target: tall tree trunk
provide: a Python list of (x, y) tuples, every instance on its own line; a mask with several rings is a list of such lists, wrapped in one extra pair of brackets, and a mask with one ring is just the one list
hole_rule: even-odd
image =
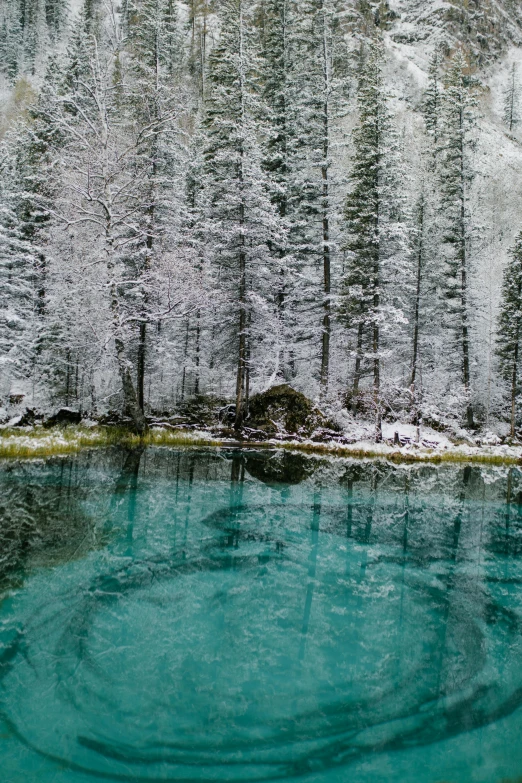
[(140, 323), (137, 362), (137, 392), (138, 404), (141, 410), (144, 411), (144, 388), (145, 366), (146, 344), (146, 322), (144, 321)]
[(46, 293), (47, 271), (47, 261), (45, 256), (43, 253), (39, 253), (37, 262), (35, 265), (35, 272), (37, 292), (36, 305), (36, 312), (39, 317), (45, 316), (46, 312)]
[(185, 398), (186, 384), (186, 364), (188, 353), (189, 336), (190, 324), (189, 318), (187, 316), (186, 329), (185, 339), (184, 354), (184, 361), (182, 377), (181, 396), (182, 402)]
[(513, 367), (511, 389), (511, 422), (510, 433), (511, 437), (515, 437), (516, 409), (517, 386), (518, 366), (519, 345), (517, 340), (515, 347), (513, 362)]
[(69, 406), (70, 384), (70, 349), (67, 349), (66, 354), (66, 364), (67, 368), (66, 373), (66, 388), (65, 392), (66, 404), (67, 408)]
[(125, 406), (126, 411), (132, 420), (134, 428), (137, 434), (142, 435), (148, 430), (148, 426), (142, 410), (140, 408), (131, 375), (130, 368), (125, 355), (125, 346), (123, 341), (118, 334), (115, 338), (115, 345), (119, 372), (123, 390)]
[[(373, 329), (373, 337), (372, 341), (374, 370), (373, 375), (373, 391), (375, 411), (375, 441), (378, 443), (382, 441), (382, 419), (380, 393), (380, 357), (379, 353), (380, 345), (380, 332), (377, 320), (374, 320)], [(374, 294), (373, 299), (374, 319), (377, 319), (380, 304), (379, 283), (379, 264), (377, 262), (374, 268)]]
[(515, 90), (515, 64), (513, 61), (512, 68), (512, 79), (510, 91), (509, 96), (509, 110), (508, 108), (509, 116), (509, 129), (511, 133), (513, 129), (514, 119)]
[(380, 395), (380, 368), (379, 345), (379, 341), (380, 337), (379, 332), (379, 326), (374, 323), (373, 330), (374, 374), (373, 385), (373, 390), (375, 410), (375, 439), (376, 443), (382, 442), (382, 417)]
[[(152, 150), (153, 157), (150, 188), (150, 205), (147, 211), (147, 227), (145, 259), (142, 274), (146, 276), (150, 269), (152, 261), (152, 252), (154, 240), (153, 236), (155, 215), (157, 165), (157, 138), (155, 135)], [(146, 353), (147, 317), (148, 296), (146, 289), (142, 291), (143, 296), (142, 319), (140, 323), (137, 362), (137, 394), (139, 407), (144, 413), (144, 388)], [(156, 79), (158, 79), (159, 71), (158, 52), (156, 62)], [(155, 103), (154, 110), (155, 119), (158, 120), (158, 108)]]
[(113, 257), (114, 249), (110, 238), (110, 225), (107, 230), (106, 248), (107, 258), (107, 268), (110, 280), (110, 298), (113, 328), (117, 363), (123, 391), (125, 411), (132, 419), (133, 427), (137, 434), (142, 435), (149, 429), (142, 410), (140, 408), (131, 375), (129, 362), (127, 361), (124, 341), (122, 335), (121, 315), (119, 297), (116, 282), (114, 278), (114, 266)]
[[(238, 331), (239, 335), (238, 348), (237, 376), (236, 381), (236, 413), (234, 426), (236, 430), (241, 430), (244, 418), (243, 401), (243, 395), (245, 376), (246, 350), (246, 256), (244, 246), (244, 236), (242, 231), (241, 236), (239, 254), (238, 258), (239, 262), (239, 316)], [(243, 228), (244, 220), (244, 204), (240, 205), (240, 224)]]
[(467, 428), (474, 429), (474, 414), (470, 396), (471, 392), (470, 383), (469, 333), (467, 305), (467, 263), (466, 240), (465, 199), (464, 143), (463, 135), (464, 127), (464, 116), (461, 108), (460, 117), (460, 126), (461, 130), (459, 151), (460, 159), (460, 197), (459, 246), (461, 286), (461, 308), (462, 330), (463, 372), (463, 382), (468, 399), (466, 411)]
[[(142, 412), (144, 412), (144, 391), (146, 352), (147, 324), (147, 309), (148, 299), (146, 290), (143, 290), (143, 296), (142, 319), (139, 325), (139, 332), (137, 362), (137, 390), (138, 404)], [(148, 222), (148, 231), (146, 239), (146, 250), (144, 267), (142, 274), (146, 275), (150, 268), (153, 243), (152, 226), (153, 228), (155, 206), (154, 203), (154, 183), (153, 181), (152, 188), (151, 201), (147, 216)], [(156, 163), (154, 160), (152, 174), (154, 180), (156, 171)]]
[(420, 315), (420, 303), (422, 282), (424, 245), (424, 198), (422, 195), (419, 211), (419, 242), (417, 255), (416, 284), (414, 311), (413, 352), (410, 384), (411, 402), (414, 407), (414, 424), (420, 427), (420, 414), (416, 389), (419, 349)]
[[(244, 411), (244, 415), (247, 420), (249, 415), (250, 393), (250, 341), (248, 338), (246, 347), (245, 370), (245, 390)], [(249, 320), (249, 328), (248, 330), (250, 335), (250, 317)]]
[(207, 25), (207, 16), (208, 14), (207, 1), (205, 0), (203, 12), (203, 27), (201, 37), (201, 62), (200, 66), (201, 70), (201, 97), (203, 101), (205, 97), (205, 75), (206, 53)]
[[(241, 140), (239, 150), (238, 179), (240, 187), (241, 199), (239, 207), (239, 230), (240, 234), (238, 255), (239, 271), (239, 321), (238, 326), (239, 332), (236, 386), (236, 406), (234, 427), (236, 431), (240, 431), (242, 427), (244, 418), (244, 409), (243, 400), (245, 377), (246, 353), (246, 331), (247, 325), (246, 302), (247, 289), (246, 280), (246, 257), (244, 228), (245, 220), (245, 204), (243, 198), (244, 168), (244, 148)], [(242, 65), (244, 56), (243, 47), (243, 22), (242, 7), (240, 4), (240, 17), (239, 21), (240, 31), (240, 48), (239, 55)], [(245, 118), (244, 91), (245, 86), (241, 83), (242, 122), (244, 128)], [(243, 64), (240, 72), (243, 74)]]
[(326, 36), (326, 21), (325, 10), (323, 1), (323, 86), (324, 92), (323, 115), (323, 162), (321, 170), (322, 174), (322, 217), (323, 251), (323, 311), (322, 334), (321, 371), (321, 389), (325, 394), (328, 388), (331, 328), (331, 269), (330, 246), (329, 207), (329, 170), (328, 166), (329, 146), (329, 107), (328, 103), (329, 87), (328, 54)]
[(419, 349), (420, 303), (423, 264), (423, 242), (424, 220), (424, 203), (422, 199), (419, 212), (419, 243), (417, 257), (416, 280), (416, 287), (414, 311), (413, 352), (411, 378), (410, 385), (414, 394), (415, 390)]
[[(511, 389), (511, 420), (510, 433), (511, 437), (515, 437), (516, 415), (516, 400), (518, 392), (518, 369), (520, 344), (521, 320), (520, 316), (517, 315), (515, 338), (513, 358)], [(517, 294), (517, 301), (520, 302), (522, 293), (522, 283), (519, 279)]]
[[(288, 197), (286, 188), (288, 173), (288, 133), (286, 85), (288, 68), (287, 55), (288, 51), (287, 32), (287, 9), (285, 1), (283, 5), (281, 22), (282, 26), (283, 50), (283, 59), (282, 78), (285, 84), (285, 89), (282, 94), (282, 109), (281, 113), (282, 121), (279, 132), (282, 143), (282, 165), (279, 172), (284, 178), (285, 183), (281, 189), (280, 197), (278, 193), (278, 212), (284, 224), (288, 211)], [(282, 336), (279, 363), (281, 377), (287, 382), (294, 374), (291, 367), (292, 361), (290, 357), (287, 358), (285, 342), (285, 331), (287, 284), (284, 261), (286, 254), (285, 248), (280, 248), (280, 259), (281, 263), (280, 274), (280, 287), (277, 298), (277, 302)]]
[(196, 314), (196, 329), (195, 362), (195, 372), (194, 395), (200, 395), (200, 349), (201, 323), (201, 313), (199, 309)]
[(352, 413), (355, 415), (357, 407), (357, 399), (359, 392), (359, 386), (361, 377), (362, 365), (362, 356), (363, 334), (364, 328), (362, 323), (359, 323), (357, 330), (357, 340), (355, 364), (352, 392), (352, 401), (351, 405)]

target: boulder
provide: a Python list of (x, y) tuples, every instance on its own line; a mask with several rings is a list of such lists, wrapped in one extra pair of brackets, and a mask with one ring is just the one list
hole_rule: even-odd
[(43, 419), (43, 414), (39, 413), (34, 409), (27, 408), (23, 414), (22, 414), (17, 426), (33, 426), (39, 421), (41, 422)]
[(81, 412), (70, 408), (61, 408), (58, 412), (51, 416), (46, 420), (45, 425), (49, 427), (59, 425), (80, 424), (82, 416)]
[(271, 388), (264, 392), (253, 396), (250, 401), (248, 418), (245, 423), (249, 427), (264, 431), (268, 434), (291, 434), (309, 438), (315, 430), (322, 428), (338, 431), (337, 426), (326, 417), (315, 404), (304, 395), (286, 384), (282, 384)]

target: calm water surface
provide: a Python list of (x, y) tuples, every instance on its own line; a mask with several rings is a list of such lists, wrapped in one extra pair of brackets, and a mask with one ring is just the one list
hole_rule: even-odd
[(515, 468), (400, 466), (311, 458), (285, 453), (150, 449), (146, 451), (85, 453), (73, 459), (0, 467), (0, 777), (4, 783), (86, 783), (93, 780), (150, 781), (264, 781), (291, 779), (324, 783), (489, 783), (522, 780), (522, 474)]

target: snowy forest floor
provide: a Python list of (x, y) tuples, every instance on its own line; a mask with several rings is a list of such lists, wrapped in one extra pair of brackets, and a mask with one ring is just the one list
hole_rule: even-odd
[[(276, 448), (337, 457), (386, 459), (395, 462), (473, 462), (493, 464), (522, 464), (522, 446), (489, 444), (473, 445), (467, 442), (453, 442), (443, 436), (431, 446), (419, 445), (412, 441), (399, 445), (388, 442), (376, 443), (364, 439), (349, 443), (341, 443), (337, 440), (316, 441), (312, 439), (300, 439), (286, 435), (261, 441), (218, 436), (203, 429), (170, 429), (154, 425), (143, 439), (121, 427), (103, 426), (92, 423), (91, 427), (84, 425), (48, 428), (40, 427), (4, 427), (0, 429), (0, 459), (34, 459), (71, 454), (87, 448), (96, 448), (114, 446), (129, 448), (140, 446), (206, 446), (234, 448)], [(395, 425), (395, 431), (401, 431)]]

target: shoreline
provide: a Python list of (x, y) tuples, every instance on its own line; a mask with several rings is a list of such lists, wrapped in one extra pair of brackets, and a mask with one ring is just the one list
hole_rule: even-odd
[(249, 449), (279, 449), (340, 458), (385, 460), (395, 463), (423, 463), (430, 464), (453, 463), (469, 463), (513, 466), (522, 464), (522, 446), (472, 446), (465, 444), (435, 448), (418, 447), (412, 444), (398, 447), (386, 443), (376, 444), (369, 441), (361, 441), (350, 444), (341, 444), (335, 441), (319, 442), (310, 440), (274, 439), (263, 441), (250, 441), (215, 437), (203, 430), (174, 430), (158, 427), (152, 428), (143, 439), (122, 428), (98, 425), (88, 427), (79, 425), (60, 428), (25, 428), (19, 432), (13, 428), (0, 430), (0, 460), (13, 460), (43, 459), (56, 456), (67, 456), (87, 449), (120, 446), (128, 449), (142, 446), (203, 447)]

